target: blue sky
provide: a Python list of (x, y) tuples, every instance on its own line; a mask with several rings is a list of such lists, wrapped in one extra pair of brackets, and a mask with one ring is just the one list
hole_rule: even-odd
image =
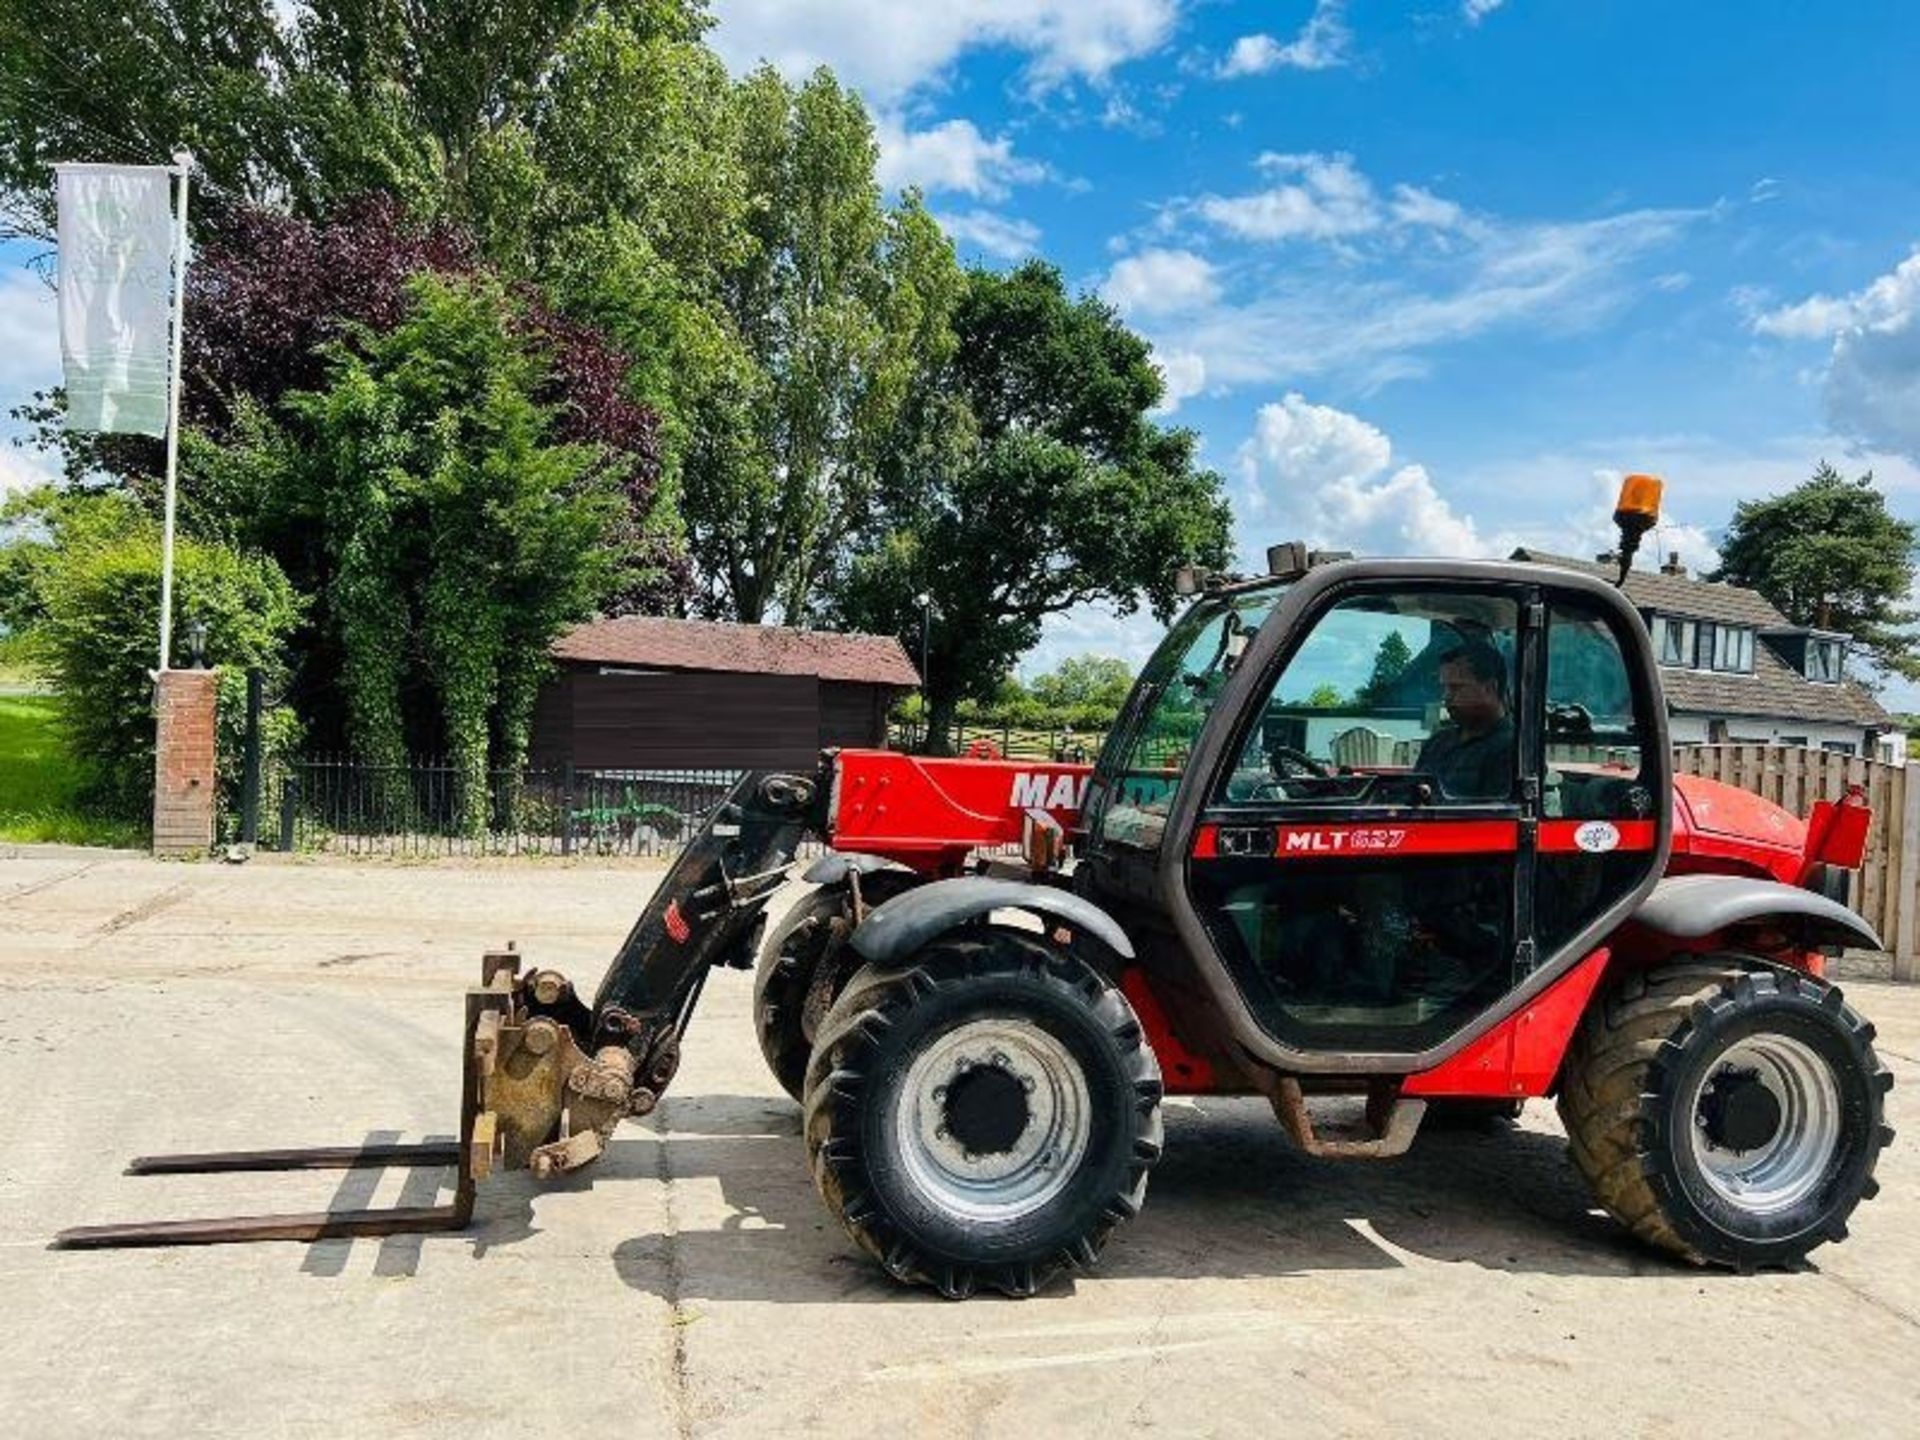
[[(1209, 3), (1183, 0), (948, 0), (936, 9), (877, 0), (719, 0), (716, 43), (736, 68), (764, 54), (794, 75), (823, 60), (862, 88), (880, 116), (887, 178), (923, 185), (973, 257), (998, 262), (1037, 252), (1110, 299), (1153, 341), (1179, 401), (1169, 419), (1193, 427), (1232, 486), (1244, 554), (1293, 535), (1376, 553), (1500, 553), (1519, 541), (1589, 552), (1606, 542), (1616, 474), (1649, 468), (1669, 480), (1663, 547), (1705, 565), (1737, 499), (1791, 486), (1824, 455), (1849, 470), (1874, 469), (1898, 513), (1920, 519), (1920, 225), (1920, 137), (1910, 99), (1920, 64), (1920, 13), (1901, 5), (1571, 3), (1567, 0)], [(1054, 625), (1028, 671), (1082, 647), (1112, 649), (1138, 660), (1157, 628), (1085, 612)]]
[[(1154, 343), (1175, 403), (1166, 418), (1200, 433), (1205, 460), (1229, 478), (1245, 554), (1292, 536), (1375, 553), (1499, 553), (1520, 542), (1587, 552), (1606, 542), (1610, 491), (1620, 470), (1654, 469), (1669, 481), (1663, 547), (1705, 565), (1737, 499), (1788, 488), (1823, 456), (1851, 471), (1873, 468), (1898, 514), (1920, 519), (1920, 160), (1910, 78), (1920, 71), (1920, 11), (1898, 4), (1575, 3), (1571, 0), (1267, 0), (942, 0), (716, 0), (713, 42), (736, 70), (766, 56), (794, 76), (823, 61), (864, 92), (878, 120), (886, 181), (921, 185), (970, 258), (998, 264), (1038, 253), (1110, 300)], [(15, 251), (0, 250), (0, 401), (51, 379), (58, 365), (46, 308)], [(1158, 627), (1087, 611), (1059, 621), (1027, 671), (1087, 648), (1140, 659)], [(0, 458), (0, 483), (21, 480), (30, 461)], [(1920, 709), (1920, 694), (1895, 687), (1888, 701)]]

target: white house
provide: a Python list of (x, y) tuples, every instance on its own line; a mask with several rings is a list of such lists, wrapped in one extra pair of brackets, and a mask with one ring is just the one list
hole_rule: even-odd
[[(1624, 589), (1641, 612), (1653, 637), (1669, 709), (1669, 733), (1675, 744), (1752, 742), (1807, 746), (1879, 758), (1904, 758), (1904, 737), (1867, 688), (1846, 678), (1848, 636), (1793, 624), (1753, 589), (1690, 578), (1675, 555), (1658, 570), (1633, 570)], [(1512, 558), (1615, 576), (1616, 562), (1584, 561), (1521, 547)]]

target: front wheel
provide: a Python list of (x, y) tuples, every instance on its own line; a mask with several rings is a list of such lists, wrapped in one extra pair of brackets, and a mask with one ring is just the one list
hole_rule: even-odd
[(854, 977), (823, 1023), (807, 1077), (805, 1131), (813, 1173), (822, 1197), (853, 1238), (900, 1281), (932, 1285), (954, 1299), (983, 1287), (1028, 1296), (1065, 1268), (1091, 1266), (1116, 1226), (1139, 1211), (1149, 1170), (1161, 1151), (1159, 1067), (1126, 998), (1091, 968), (1021, 931), (966, 931), (934, 941), (898, 969), (867, 968)]
[(1820, 1243), (1843, 1239), (1852, 1209), (1877, 1191), (1872, 1171), (1892, 1132), (1884, 1123), (1884, 1096), (1893, 1079), (1872, 1050), (1873, 1029), (1823, 981), (1736, 954), (1678, 961), (1630, 978), (1590, 1012), (1567, 1055), (1558, 1103), (1575, 1161), (1604, 1207), (1643, 1240), (1690, 1260), (1743, 1269), (1795, 1263)]
[(828, 887), (816, 891), (796, 903), (764, 944), (757, 966), (754, 990), (755, 1031), (764, 1057), (777, 1082), (796, 1101), (803, 1099), (805, 1074), (819, 1023), (848, 968), (839, 958), (852, 927), (851, 898), (843, 887)]

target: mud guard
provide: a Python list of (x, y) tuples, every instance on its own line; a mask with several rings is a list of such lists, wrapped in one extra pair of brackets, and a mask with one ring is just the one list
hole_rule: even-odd
[(1632, 919), (1648, 929), (1680, 939), (1697, 939), (1745, 922), (1766, 919), (1795, 924), (1810, 946), (1837, 945), (1878, 950), (1885, 948), (1873, 928), (1851, 909), (1819, 893), (1773, 881), (1741, 876), (1705, 874), (1672, 877), (1659, 881)]
[(1059, 888), (1012, 880), (970, 876), (923, 884), (876, 907), (851, 937), (851, 945), (864, 960), (880, 964), (911, 954), (936, 936), (999, 909), (1020, 909), (1092, 935), (1125, 961), (1135, 958), (1132, 943), (1114, 918), (1085, 898)]
[(843, 882), (851, 872), (863, 876), (883, 870), (898, 868), (897, 863), (884, 857), (865, 853), (833, 851), (818, 858), (809, 865), (802, 877), (807, 883), (824, 886)]

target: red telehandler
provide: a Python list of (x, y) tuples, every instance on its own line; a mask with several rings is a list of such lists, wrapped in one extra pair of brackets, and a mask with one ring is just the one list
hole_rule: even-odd
[[(715, 966), (755, 967), (758, 1036), (778, 1082), (803, 1106), (806, 1153), (826, 1207), (893, 1276), (959, 1297), (984, 1287), (1026, 1296), (1063, 1269), (1087, 1266), (1144, 1200), (1167, 1094), (1263, 1095), (1297, 1145), (1317, 1156), (1400, 1155), (1435, 1108), (1510, 1112), (1529, 1097), (1555, 1096), (1575, 1163), (1609, 1212), (1647, 1243), (1690, 1261), (1741, 1268), (1789, 1264), (1845, 1230), (1890, 1136), (1872, 1030), (1823, 976), (1828, 951), (1880, 941), (1831, 891), (1862, 856), (1871, 815), (1856, 792), (1798, 819), (1751, 794), (1672, 773), (1659, 674), (1643, 619), (1615, 585), (1540, 564), (1348, 559), (1280, 545), (1254, 580), (1184, 579), (1197, 598), (1148, 662), (1094, 766), (840, 750), (809, 774), (749, 772), (665, 876), (588, 1004), (561, 975), (494, 953), (470, 996), (460, 1143), (145, 1157), (136, 1173), (392, 1164), (457, 1165), (456, 1202), (441, 1207), (84, 1227), (57, 1238), (68, 1248), (310, 1238), (465, 1226), (478, 1180), (499, 1166), (550, 1177), (593, 1161), (622, 1117), (649, 1113), (673, 1077), (690, 1017)], [(809, 834), (832, 845), (803, 875), (814, 888), (765, 937), (766, 908)], [(1658, 507), (1658, 482), (1632, 476), (1622, 495), (1622, 574)], [(1364, 1098), (1359, 1129), (1329, 1129), (1327, 1095)]]

